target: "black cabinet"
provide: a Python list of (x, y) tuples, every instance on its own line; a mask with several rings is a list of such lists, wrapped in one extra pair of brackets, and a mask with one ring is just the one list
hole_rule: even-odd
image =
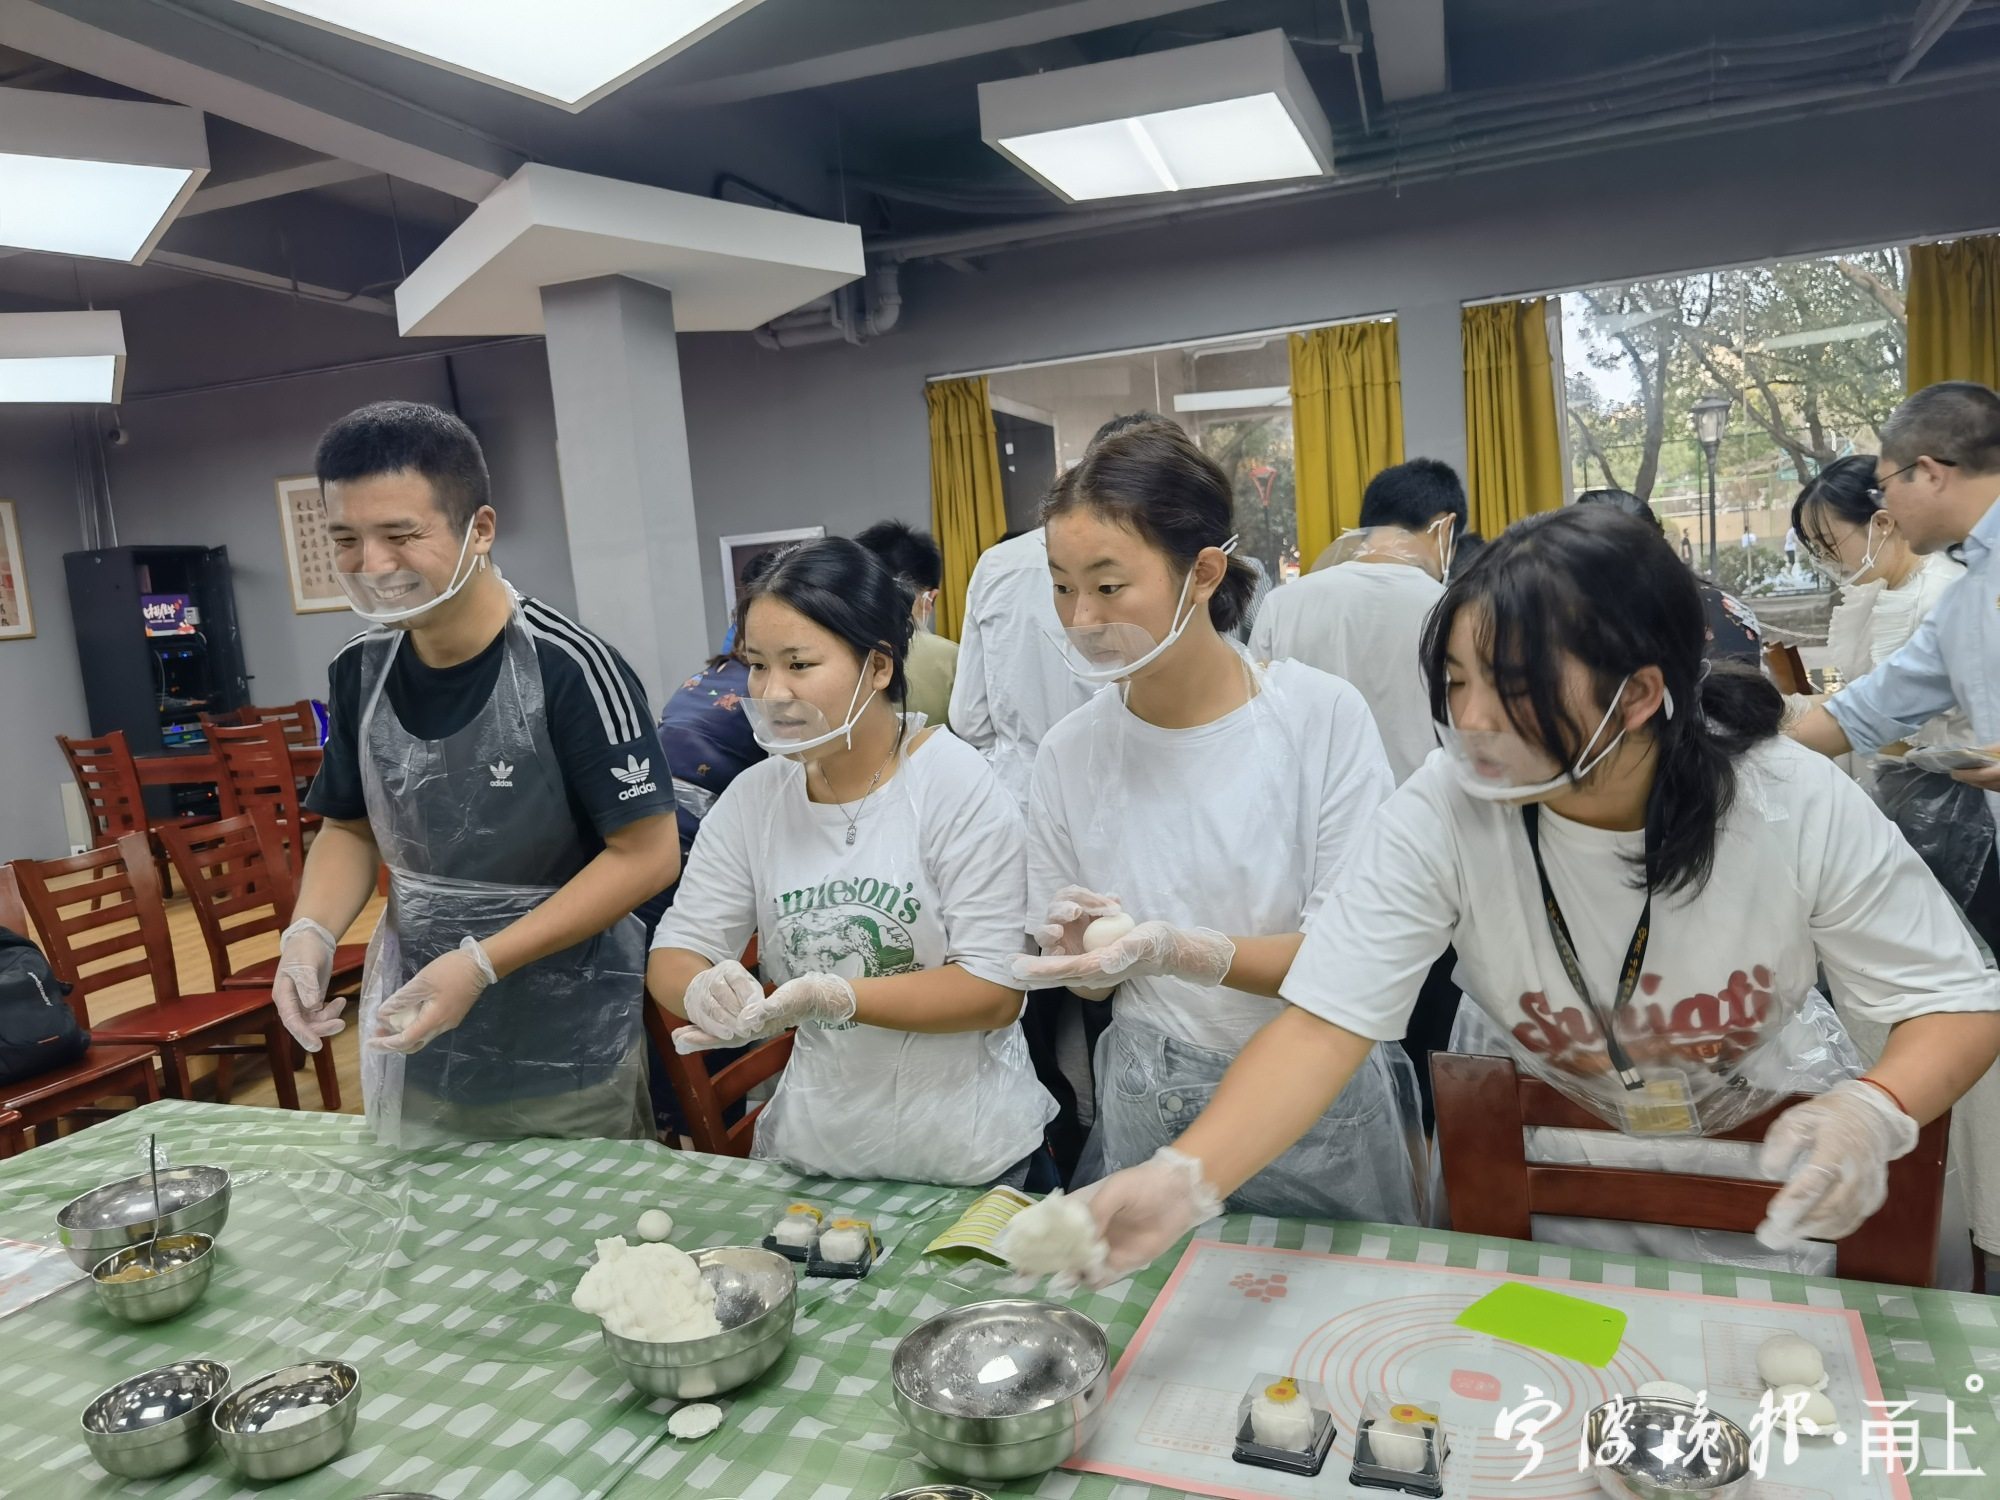
[[(141, 546), (68, 553), (63, 560), (92, 736), (123, 730), (135, 756), (204, 749), (198, 714), (228, 715), (250, 702), (227, 548)], [(156, 814), (193, 810), (213, 801), (213, 788), (188, 787), (161, 794)]]

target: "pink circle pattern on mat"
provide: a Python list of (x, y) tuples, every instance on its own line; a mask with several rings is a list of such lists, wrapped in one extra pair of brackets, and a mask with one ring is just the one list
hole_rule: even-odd
[[(1304, 1335), (1290, 1366), (1300, 1377), (1317, 1380), (1326, 1391), (1338, 1432), (1335, 1449), (1350, 1465), (1365, 1400), (1370, 1393), (1383, 1393), (1393, 1402), (1444, 1398), (1448, 1387), (1463, 1397), (1470, 1390), (1500, 1390), (1499, 1399), (1486, 1407), (1472, 1443), (1455, 1450), (1447, 1460), (1447, 1476), (1455, 1492), (1479, 1496), (1503, 1494), (1510, 1500), (1587, 1500), (1600, 1494), (1591, 1476), (1575, 1471), (1585, 1415), (1616, 1393), (1632, 1391), (1647, 1381), (1666, 1378), (1649, 1357), (1627, 1345), (1601, 1370), (1458, 1328), (1454, 1320), (1474, 1298), (1468, 1295), (1424, 1295), (1390, 1299), (1343, 1313)], [(1524, 1403), (1529, 1383), (1559, 1404), (1560, 1414), (1536, 1435), (1547, 1452), (1540, 1466), (1517, 1484), (1511, 1482), (1527, 1461), (1525, 1452), (1491, 1434), (1499, 1410)], [(1449, 1427), (1455, 1413), (1443, 1413)]]

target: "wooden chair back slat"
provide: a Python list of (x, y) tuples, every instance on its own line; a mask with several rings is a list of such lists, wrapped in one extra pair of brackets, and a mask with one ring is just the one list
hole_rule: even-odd
[(274, 723), (280, 726), (287, 746), (296, 749), (318, 748), (320, 744), (318, 722), (311, 700), (300, 700), (294, 703), (277, 706), (248, 706), (239, 711), (238, 722), (243, 725)]
[(102, 847), (126, 832), (146, 829), (149, 825), (136, 766), (123, 730), (95, 739), (75, 739), (60, 735), (55, 736), (80, 792), (95, 844)]
[(762, 1106), (749, 1110), (734, 1125), (725, 1123), (725, 1112), (745, 1099), (752, 1088), (782, 1071), (790, 1057), (794, 1041), (790, 1033), (766, 1042), (711, 1075), (704, 1055), (680, 1056), (672, 1045), (671, 1034), (681, 1023), (648, 997), (645, 1020), (649, 1035), (663, 1061), (696, 1150), (712, 1154), (747, 1158), (751, 1153), (756, 1118)]
[[(1764, 1181), (1527, 1161), (1525, 1132), (1533, 1126), (1608, 1131), (1614, 1128), (1540, 1080), (1521, 1078), (1510, 1058), (1439, 1052), (1431, 1059), (1438, 1145), (1454, 1229), (1531, 1240), (1533, 1215), (1593, 1218), (1748, 1233), (1758, 1226), (1778, 1185)], [(1837, 1273), (1843, 1278), (1913, 1286), (1931, 1285), (1939, 1240), (1949, 1114), (1922, 1128), (1916, 1149), (1890, 1165), (1888, 1202), (1857, 1231), (1836, 1244)], [(1797, 1095), (1714, 1139), (1760, 1142), (1776, 1116), (1807, 1096)]]
[(188, 829), (161, 829), (160, 834), (185, 890), (189, 893), (210, 962), (213, 983), (218, 986), (238, 967), (229, 953), (232, 945), (281, 929), (287, 924), (294, 898), (289, 868), (282, 855), (274, 865), (267, 860), (267, 848), (277, 837), (275, 821), (267, 809), (262, 809)]
[[(11, 866), (52, 970), (72, 988), (68, 999), (82, 1022), (88, 1026), (88, 996), (133, 978), (146, 978), (156, 1003), (179, 995), (178, 979), (160, 882), (146, 834), (130, 831), (109, 847), (51, 860), (15, 860)], [(126, 930), (85, 940), (79, 938), (118, 921), (131, 924)], [(94, 902), (107, 894), (117, 898), (114, 906), (99, 909)], [(77, 874), (87, 878), (71, 886), (64, 879)]]
[(224, 817), (232, 817), (263, 808), (291, 831), (299, 828), (300, 809), (296, 779), (282, 728), (273, 722), (253, 725), (216, 725), (209, 744), (223, 765), (219, 788)]

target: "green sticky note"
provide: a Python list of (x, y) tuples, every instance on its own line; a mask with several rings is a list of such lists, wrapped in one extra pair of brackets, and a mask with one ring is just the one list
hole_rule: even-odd
[(1507, 1283), (1472, 1304), (1456, 1320), (1456, 1325), (1600, 1368), (1607, 1366), (1619, 1349), (1628, 1316), (1617, 1309), (1523, 1283)]

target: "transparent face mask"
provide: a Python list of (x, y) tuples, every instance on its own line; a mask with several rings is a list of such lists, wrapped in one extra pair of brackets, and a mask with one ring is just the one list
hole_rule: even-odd
[(1836, 587), (1848, 587), (1867, 580), (1875, 568), (1885, 548), (1893, 522), (1878, 525), (1878, 521), (1887, 521), (1885, 512), (1877, 512), (1867, 523), (1864, 551), (1858, 566), (1850, 568), (1837, 553), (1830, 556), (1823, 555), (1817, 546), (1810, 543), (1805, 548), (1808, 560), (1816, 572)]
[(1360, 527), (1338, 536), (1328, 553), (1328, 567), (1352, 561), (1402, 564), (1419, 568), (1442, 582), (1448, 579), (1456, 545), (1456, 524), (1450, 516), (1441, 517), (1420, 533), (1393, 526)]
[[(1077, 678), (1100, 685), (1128, 678), (1168, 651), (1184, 632), (1199, 604), (1190, 607), (1193, 573), (1191, 568), (1184, 579), (1175, 607), (1173, 624), (1164, 640), (1158, 640), (1141, 624), (1119, 621), (1064, 627), (1065, 642), (1048, 636), (1062, 654), (1066, 666)], [(1220, 547), (1225, 556), (1233, 555), (1239, 538), (1232, 536)]]
[(457, 594), (473, 575), (486, 567), (484, 554), (472, 559), (470, 568), (467, 561), (474, 528), (469, 523), (448, 586), (440, 591), (420, 573), (406, 568), (370, 572), (337, 570), (335, 576), (354, 613), (375, 624), (403, 624), (420, 617)]
[[(1621, 726), (1601, 748), (1595, 748), (1622, 705), (1623, 694), (1631, 679), (1629, 674), (1621, 682), (1574, 765), (1567, 772), (1547, 751), (1512, 730), (1461, 730), (1454, 724), (1448, 702), (1445, 723), (1437, 727), (1455, 777), (1466, 794), (1481, 800), (1512, 803), (1532, 801), (1568, 789), (1582, 781), (1618, 747), (1627, 732)], [(1670, 693), (1664, 699), (1663, 712), (1670, 720), (1675, 710)]]
[(832, 726), (824, 712), (817, 705), (800, 698), (759, 696), (745, 698), (739, 701), (757, 744), (771, 754), (802, 759), (816, 758), (811, 754), (843, 741), (841, 748), (852, 748), (853, 728), (877, 692), (871, 686), (865, 698), (861, 694), (869, 675), (865, 662), (855, 684), (844, 720), (839, 726)]

